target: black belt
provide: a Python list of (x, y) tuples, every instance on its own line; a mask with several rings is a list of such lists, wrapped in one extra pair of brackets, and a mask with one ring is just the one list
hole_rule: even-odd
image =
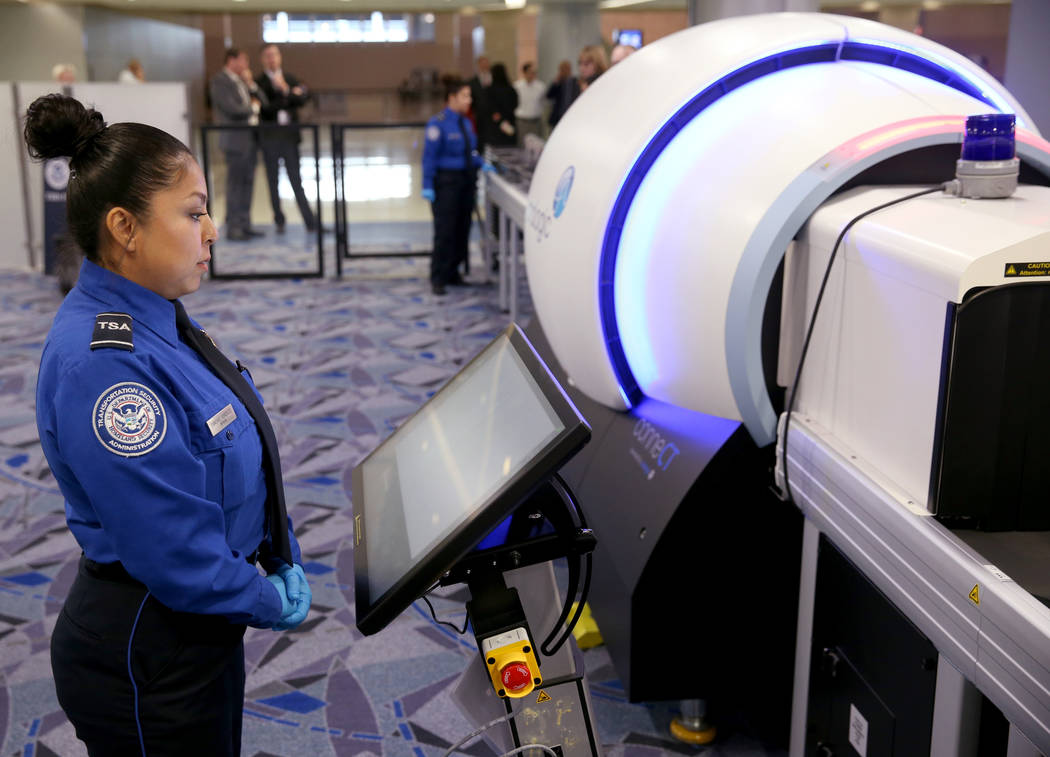
[[(120, 562), (100, 563), (82, 555), (81, 563), (85, 568), (89, 575), (101, 579), (134, 586), (145, 586), (141, 582), (131, 576)], [(250, 554), (245, 556), (245, 560), (251, 565), (255, 565), (258, 558), (259, 550), (257, 549)]]
[(145, 586), (129, 574), (120, 562), (100, 563), (82, 555), (81, 564), (89, 575), (98, 579), (140, 587)]

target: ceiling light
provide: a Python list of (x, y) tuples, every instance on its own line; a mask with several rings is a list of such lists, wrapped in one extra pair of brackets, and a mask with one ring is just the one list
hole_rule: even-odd
[(937, 10), (941, 8), (944, 4), (939, 0), (923, 0), (922, 7), (926, 10)]
[(864, 0), (864, 2), (861, 2), (859, 6), (860, 10), (867, 12), (872, 12), (880, 10), (880, 3), (876, 0)]
[(505, 0), (505, 4), (507, 8), (515, 9), (525, 7), (527, 0)]

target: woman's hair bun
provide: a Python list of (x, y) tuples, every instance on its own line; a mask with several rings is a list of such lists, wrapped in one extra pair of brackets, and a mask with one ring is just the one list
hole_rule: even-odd
[(90, 145), (91, 141), (106, 127), (102, 114), (92, 109), (87, 108), (76, 99), (63, 94), (49, 94), (36, 99), (26, 111), (24, 136), (31, 158), (48, 159), (61, 156), (75, 157)]

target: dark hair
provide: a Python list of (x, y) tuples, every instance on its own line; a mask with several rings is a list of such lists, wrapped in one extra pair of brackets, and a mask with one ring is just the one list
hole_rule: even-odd
[(180, 181), (187, 159), (192, 160), (192, 154), (183, 143), (162, 130), (141, 123), (120, 123), (107, 127), (101, 114), (67, 95), (51, 94), (36, 99), (26, 110), (24, 136), (30, 156), (36, 159), (70, 157), (70, 179), (67, 189), (67, 217), (71, 236), (89, 260), (100, 264), (100, 234), (105, 214), (114, 207), (123, 207), (141, 219), (148, 218), (152, 195)]
[(511, 86), (505, 65), (502, 63), (497, 63), (492, 65), (491, 69), (492, 83), (493, 86)]
[(232, 59), (238, 58), (242, 52), (236, 48), (229, 48), (225, 50), (224, 59), (224, 65)]
[(274, 42), (263, 42), (259, 47), (259, 51), (260, 53), (270, 47), (279, 48), (278, 44)]
[(470, 85), (457, 74), (444, 74), (441, 78), (445, 101), (465, 87)]

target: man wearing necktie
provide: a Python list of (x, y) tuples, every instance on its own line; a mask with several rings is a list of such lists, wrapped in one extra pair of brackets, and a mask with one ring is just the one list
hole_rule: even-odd
[(285, 230), (285, 216), (282, 209), (278, 190), (280, 165), (282, 161), (307, 231), (316, 231), (315, 215), (305, 194), (300, 173), (300, 135), (298, 110), (310, 100), (306, 87), (293, 75), (283, 70), (281, 52), (276, 44), (266, 44), (260, 54), (263, 70), (254, 80), (267, 100), (261, 107), (259, 141), (262, 149), (277, 234)]
[(263, 234), (250, 228), (250, 210), (256, 162), (258, 114), (264, 97), (252, 78), (247, 54), (233, 48), (226, 50), (223, 69), (213, 76), (209, 83), (209, 92), (215, 124), (243, 127), (235, 129), (224, 129), (219, 132), (219, 146), (225, 155), (227, 172), (226, 191), (226, 235), (229, 240), (244, 241)]
[(174, 137), (150, 126), (125, 122), (107, 127), (100, 114), (61, 94), (35, 100), (26, 116), (26, 138), (33, 158), (70, 157), (71, 177), (66, 196), (71, 235), (86, 256), (77, 282), (59, 309), (41, 355), (36, 406), (40, 443), (65, 503), (67, 525), (84, 552), (52, 633), (51, 654), (57, 699), (91, 756), (122, 755), (236, 757), (240, 752), (245, 676), (243, 637), (247, 626), (288, 631), (305, 620), (312, 598), (285, 502), (276, 434), (247, 372), (227, 359), (187, 313), (179, 298), (195, 292), (207, 267), (217, 230), (208, 213), (205, 177), (188, 149)]
[(431, 203), (434, 222), (433, 249), (431, 256), (430, 281), (434, 295), (445, 295), (447, 286), (464, 284), (457, 265), (467, 259), (471, 218), (474, 202), (477, 168), (487, 168), (477, 150), (477, 143), (473, 128), (466, 116), (472, 102), (470, 85), (458, 78), (446, 76), (443, 80), (446, 106), (443, 111), (429, 120), (426, 125), (423, 158), (423, 197)]

